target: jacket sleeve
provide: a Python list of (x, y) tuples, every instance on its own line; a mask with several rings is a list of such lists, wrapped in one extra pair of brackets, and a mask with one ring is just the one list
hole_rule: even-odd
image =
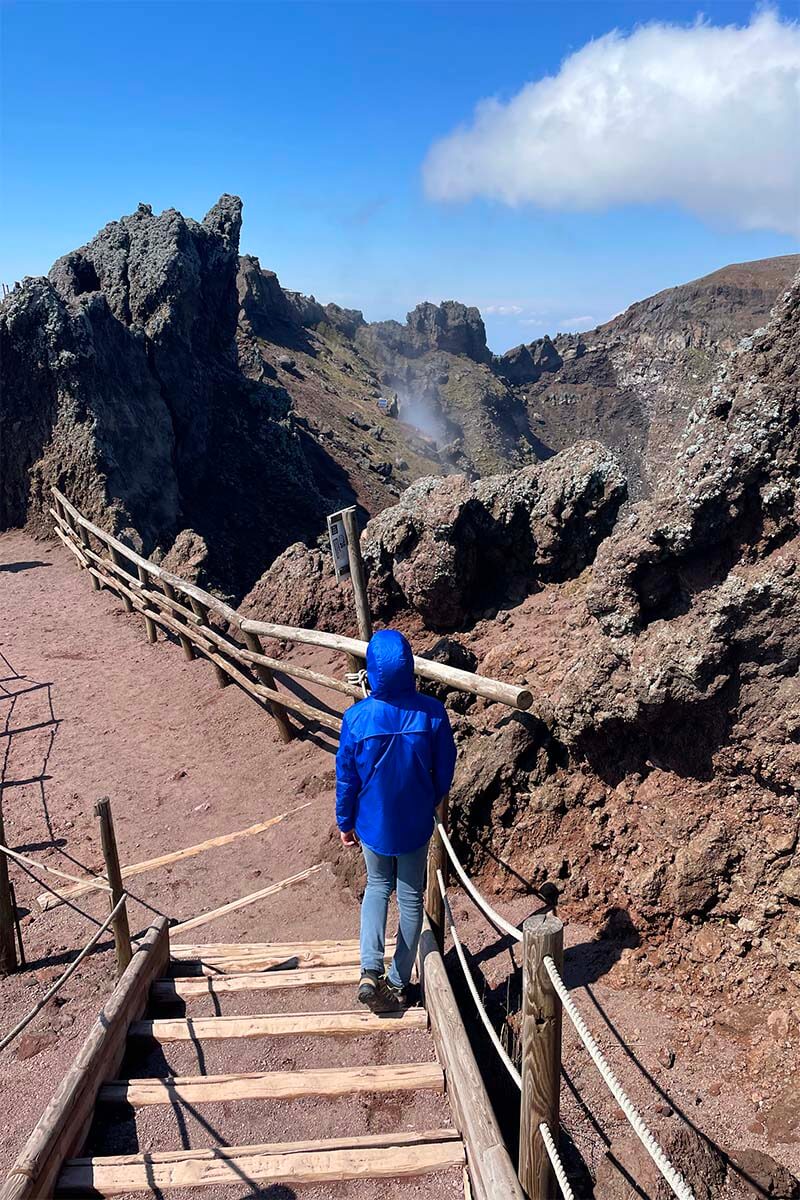
[(336, 758), (336, 820), (339, 830), (345, 833), (351, 831), (355, 825), (357, 802), (361, 786), (355, 762), (355, 743), (348, 722), (345, 716), (342, 727)]
[(433, 751), (433, 779), (435, 794), (435, 802), (437, 806), (450, 789), (454, 775), (457, 753), (449, 718), (447, 711), (443, 708), (441, 718), (437, 721), (435, 729)]

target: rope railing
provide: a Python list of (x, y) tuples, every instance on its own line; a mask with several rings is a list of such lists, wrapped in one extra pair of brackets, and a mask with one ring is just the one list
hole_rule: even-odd
[(453, 944), (469, 990), (480, 1018), (501, 1060), (519, 1089), (522, 1085), (521, 1076), (504, 1047), (495, 1029), (481, 1000), (467, 962), (463, 947), (458, 934), (441, 870), (437, 870), (437, 879)]
[(570, 1185), (561, 1159), (552, 1134), (546, 1123), (542, 1122), (538, 1128), (564, 1200), (575, 1200), (573, 1192)]
[[(681, 1200), (695, 1200), (694, 1193), (658, 1143), (611, 1068), (576, 1007), (551, 956), (545, 956), (543, 964), (562, 1005), (600, 1073), (601, 1077), (674, 1194)], [(457, 931), (442, 872), (438, 868), (436, 873), (448, 926), (456, 954), (478, 1014), (503, 1064), (518, 1087), (522, 1087), (521, 1076), (501, 1042), (480, 998)], [(441, 822), (437, 816), (436, 830), (459, 879), (473, 902), (494, 927), (519, 941), (523, 941), (523, 932), (496, 912), (471, 881), (459, 859)], [(549, 1128), (542, 1122), (539, 1127), (552, 1166), (565, 1200), (572, 1200), (572, 1193), (561, 1163), (556, 1167), (557, 1151)]]
[(34, 1006), (0, 1041), (0, 1051), (6, 1048), (30, 1023), (41, 1010), (64, 985), (75, 971), (79, 965), (97, 944), (101, 937), (108, 929), (127, 901), (127, 893), (123, 893), (107, 917), (70, 965), (37, 1002)]
[(458, 858), (441, 821), (436, 817), (436, 830), (452, 864), (463, 886), (477, 907), (497, 930), (504, 933), (518, 941), (522, 941), (523, 936), (521, 930), (511, 924), (495, 911), (472, 883)]
[(673, 1165), (654, 1137), (643, 1118), (627, 1095), (588, 1028), (570, 995), (552, 958), (545, 955), (543, 964), (563, 1006), (604, 1081), (650, 1156), (675, 1195), (681, 1200), (695, 1200), (694, 1194), (682, 1175)]

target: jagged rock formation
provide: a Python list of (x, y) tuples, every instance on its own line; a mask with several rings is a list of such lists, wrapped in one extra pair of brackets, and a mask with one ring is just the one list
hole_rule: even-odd
[[(367, 524), (361, 539), (373, 615), (387, 622), (404, 613), (419, 618), (427, 629), (442, 631), (461, 628), (502, 605), (515, 604), (545, 583), (574, 577), (591, 561), (600, 541), (610, 532), (625, 494), (625, 481), (615, 457), (598, 444), (582, 443), (544, 463), (474, 482), (461, 475), (421, 478), (406, 490), (398, 504), (386, 509)], [(350, 631), (353, 607), (349, 595), (336, 584), (329, 555), (295, 544), (280, 556), (243, 601), (247, 614), (284, 623)]]
[(486, 612), (517, 602), (539, 585), (577, 575), (592, 559), (598, 544), (610, 531), (625, 495), (625, 482), (615, 457), (598, 444), (582, 443), (544, 463), (470, 483), (464, 476), (420, 480), (406, 491), (398, 505), (383, 512), (368, 524), (362, 541), (373, 611), (387, 618), (404, 609), (415, 609), (430, 630), (458, 629)]
[(631, 306), (621, 315), (587, 333), (542, 339), (511, 351), (496, 360), (497, 368), (525, 401), (533, 434), (550, 450), (558, 450), (584, 437), (598, 438), (621, 455), (634, 496), (649, 492), (675, 457), (677, 444), (691, 409), (708, 390), (719, 367), (740, 339), (767, 322), (771, 309), (800, 267), (800, 256), (793, 255), (727, 267), (701, 279), (665, 291)]
[(368, 515), (392, 505), (408, 484), (423, 476), (462, 474), (472, 479), (534, 464), (587, 435), (618, 451), (636, 493), (642, 473), (654, 475), (653, 446), (667, 447), (684, 422), (688, 402), (736, 333), (753, 328), (789, 268), (789, 258), (734, 268), (643, 302), (591, 335), (548, 337), (494, 359), (479, 312), (454, 301), (419, 305), (400, 322), (366, 323), (361, 313), (283, 289), (275, 275), (250, 256), (237, 258), (241, 203), (225, 196), (200, 224), (170, 209), (156, 217), (147, 206), (103, 229), (88, 245), (58, 260), (47, 279), (28, 280), (3, 303), (0, 321), (3, 361), (1, 525), (21, 523), (44, 529), (51, 483), (60, 483), (86, 510), (152, 553), (164, 553), (187, 527), (206, 545), (202, 575), (235, 595), (248, 588), (273, 556), (298, 539), (310, 544), (324, 531), (324, 511), (355, 500)]
[[(359, 311), (344, 309), (281, 288), (272, 272), (262, 270), (256, 258), (242, 258), (238, 283), (241, 304), (240, 349), (249, 374), (279, 378), (291, 393), (298, 412), (352, 477), (358, 498), (370, 513), (393, 501), (403, 485), (422, 474), (458, 471), (475, 476), (522, 465), (548, 455), (531, 434), (525, 405), (493, 367), (479, 310), (448, 300), (437, 306), (425, 302), (409, 313), (405, 325), (392, 321), (367, 324)], [(377, 406), (379, 398), (399, 395), (399, 422)], [(293, 355), (287, 367), (287, 348)]]
[[(169, 546), (182, 528), (190, 526), (208, 545), (208, 575), (233, 593), (249, 584), (284, 545), (320, 524), (326, 505), (290, 413), (289, 394), (273, 384), (247, 379), (236, 362), (236, 336), (239, 308), (236, 286), (241, 201), (225, 195), (200, 224), (170, 209), (156, 217), (148, 206), (105, 227), (89, 244), (57, 261), (47, 279), (28, 279), (4, 302), (0, 324), (4, 375), (1, 525), (28, 523), (36, 530), (48, 526), (49, 485), (57, 484), (92, 516), (133, 538), (147, 553)], [(333, 463), (322, 487), (344, 499), (352, 494)]]
[[(371, 514), (390, 503), (408, 482), (425, 474), (462, 473), (475, 478), (542, 460), (584, 438), (599, 440), (620, 455), (634, 497), (648, 492), (671, 459), (688, 414), (737, 340), (761, 325), (800, 263), (797, 255), (725, 268), (703, 279), (657, 294), (589, 333), (545, 337), (496, 357), (489, 352), (479, 311), (453, 301), (420, 304), (401, 322), (366, 323), (362, 314), (281, 289), (275, 276), (250, 258), (241, 260), (240, 288), (246, 358), (255, 377), (265, 370), (288, 389), (301, 416), (351, 478), (360, 502)], [(377, 406), (378, 397), (394, 392), (400, 397), (400, 422), (387, 421)], [(293, 367), (284, 368), (287, 347), (295, 357)], [(360, 424), (348, 428), (347, 417), (353, 412)]]
[(479, 363), (491, 363), (492, 356), (487, 346), (485, 327), (478, 309), (450, 300), (437, 305), (424, 301), (408, 314), (405, 326), (395, 321), (378, 322), (360, 327), (359, 340), (362, 345), (369, 346), (375, 357), (389, 359), (396, 357), (416, 358), (428, 353), (440, 351), (456, 356), (462, 356)]
[(671, 932), (695, 963), (724, 959), (748, 997), (769, 977), (800, 966), (797, 926), (800, 872), (796, 799), (800, 785), (800, 585), (800, 281), (780, 304), (768, 329), (745, 341), (686, 427), (678, 457), (651, 500), (636, 504), (599, 548), (593, 567), (570, 589), (549, 588), (519, 606), (503, 630), (477, 630), (474, 643), (487, 674), (510, 662), (535, 693), (534, 717), (511, 717), (489, 730), (477, 719), (464, 727), (463, 769), (455, 792), (467, 841), (494, 839), (494, 852), (539, 885), (549, 883), (580, 909), (622, 905), (635, 926)]

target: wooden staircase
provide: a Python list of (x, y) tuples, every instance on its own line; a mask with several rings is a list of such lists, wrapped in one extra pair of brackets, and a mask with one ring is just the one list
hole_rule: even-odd
[[(171, 1189), (225, 1188), (221, 1195), (251, 1196), (269, 1186), (391, 1179), (449, 1172), (446, 1196), (463, 1187), (465, 1151), (459, 1132), (451, 1127), (443, 1067), (438, 1063), (424, 1007), (381, 1016), (352, 1006), (359, 973), (357, 941), (295, 944), (173, 945), (167, 971), (150, 981), (146, 1012), (127, 1024), (121, 1075), (99, 1085), (85, 1153), (60, 1164), (54, 1191), (56, 1197), (119, 1196), (142, 1192), (157, 1195)], [(257, 1135), (265, 1131), (275, 1140), (230, 1144), (241, 1130)], [(110, 1153), (133, 1135), (134, 1144), (158, 1147), (135, 1153)], [(168, 1149), (162, 1142), (174, 1121), (176, 1141)], [(353, 1183), (341, 1195), (362, 1195), (360, 1185)], [(401, 1195), (394, 1183), (385, 1194)], [(426, 1120), (432, 1112), (442, 1125)]]

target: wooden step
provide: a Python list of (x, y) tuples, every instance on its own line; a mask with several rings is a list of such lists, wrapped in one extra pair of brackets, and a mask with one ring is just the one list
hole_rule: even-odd
[(315, 1141), (158, 1152), (108, 1157), (78, 1158), (67, 1161), (57, 1184), (56, 1196), (62, 1198), (91, 1195), (102, 1197), (140, 1191), (158, 1194), (167, 1189), (232, 1185), (257, 1185), (337, 1182), (365, 1178), (409, 1177), (465, 1165), (464, 1147), (456, 1130), (443, 1129), (420, 1132), (373, 1134)]
[[(357, 940), (287, 943), (245, 943), (173, 944), (171, 948), (173, 974), (210, 975), (303, 967), (323, 967), (358, 964), (360, 960), (360, 948)], [(387, 955), (394, 953), (394, 942), (386, 944)]]
[(441, 1066), (435, 1062), (387, 1065), (371, 1065), (352, 1068), (329, 1068), (207, 1076), (148, 1078), (113, 1081), (101, 1087), (98, 1098), (100, 1102), (123, 1103), (136, 1107), (182, 1102), (199, 1103), (218, 1101), (256, 1099), (293, 1099), (308, 1096), (336, 1096), (360, 1093), (423, 1090), (444, 1091), (444, 1078)]
[(152, 1038), (161, 1043), (178, 1041), (296, 1035), (332, 1036), (357, 1036), (376, 1032), (385, 1033), (427, 1029), (427, 1012), (422, 1008), (409, 1008), (403, 1011), (379, 1014), (367, 1010), (288, 1014), (259, 1014), (248, 1016), (220, 1016), (183, 1019), (166, 1019), (135, 1021), (129, 1028), (129, 1036)]
[(151, 989), (153, 1000), (167, 1002), (192, 997), (244, 991), (267, 991), (283, 989), (329, 986), (345, 986), (358, 984), (361, 968), (357, 965), (293, 970), (275, 970), (262, 973), (250, 972), (227, 976), (179, 977), (155, 981)]

